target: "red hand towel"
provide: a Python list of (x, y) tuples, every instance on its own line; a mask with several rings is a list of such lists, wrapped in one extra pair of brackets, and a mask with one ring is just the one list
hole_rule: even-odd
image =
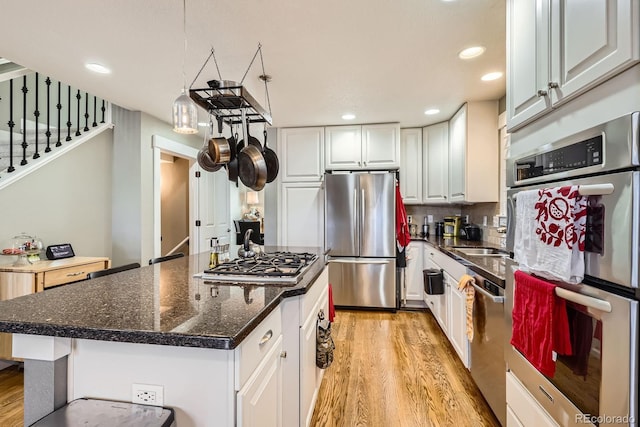
[(405, 208), (401, 194), (399, 184), (396, 183), (396, 229), (397, 241), (400, 247), (407, 247), (411, 239), (409, 229), (407, 216)]
[(555, 373), (555, 362), (552, 357), (553, 350), (560, 355), (571, 355), (571, 347), (568, 320), (565, 301), (555, 295), (555, 285), (518, 270), (515, 274), (514, 306), (512, 312), (513, 326), (511, 344), (524, 355), (527, 360), (545, 376), (552, 378)]
[(328, 286), (328, 308), (329, 312), (328, 317), (329, 322), (333, 322), (334, 321), (335, 313), (335, 309), (333, 301), (332, 292), (332, 286), (330, 283)]

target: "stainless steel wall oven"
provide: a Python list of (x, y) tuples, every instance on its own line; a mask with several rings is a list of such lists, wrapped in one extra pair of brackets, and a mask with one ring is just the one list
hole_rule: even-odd
[(574, 346), (574, 356), (557, 358), (555, 375), (551, 379), (538, 372), (509, 342), (511, 336), (513, 300), (515, 288), (513, 273), (518, 265), (513, 261), (507, 276), (505, 294), (505, 320), (509, 329), (504, 352), (507, 366), (554, 419), (562, 426), (583, 425), (587, 419), (598, 425), (638, 425), (638, 342), (639, 308), (640, 202), (639, 113), (635, 112), (563, 139), (549, 143), (534, 151), (507, 161), (508, 248), (513, 251), (517, 196), (520, 191), (578, 184), (580, 194), (588, 197), (585, 248), (585, 276), (583, 282), (576, 285), (560, 283), (555, 293), (566, 300), (571, 339)]

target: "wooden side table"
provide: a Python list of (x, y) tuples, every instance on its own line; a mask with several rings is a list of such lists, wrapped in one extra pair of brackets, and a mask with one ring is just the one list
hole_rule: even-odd
[[(75, 257), (51, 261), (45, 260), (22, 266), (16, 266), (8, 265), (0, 266), (0, 300), (5, 300), (42, 291), (48, 288), (86, 279), (88, 273), (110, 268), (111, 262), (109, 258), (103, 257)], [(0, 359), (12, 360), (12, 338), (10, 333), (0, 333)]]

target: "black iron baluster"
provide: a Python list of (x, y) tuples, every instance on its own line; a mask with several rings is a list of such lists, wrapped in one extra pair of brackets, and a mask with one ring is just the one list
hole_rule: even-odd
[(35, 73), (35, 108), (34, 112), (35, 122), (35, 151), (32, 159), (36, 159), (40, 157), (39, 150), (38, 142), (39, 138), (39, 118), (40, 114), (38, 100), (39, 102), (39, 88), (38, 90), (39, 82), (39, 73)]
[(22, 122), (23, 120), (22, 133), (23, 136), (22, 141), (23, 157), (20, 164), (23, 166), (27, 164), (26, 155), (26, 150), (28, 146), (26, 141), (27, 127), (26, 119), (27, 113), (27, 96), (28, 90), (26, 84), (27, 76), (26, 78), (26, 74), (23, 78), (23, 85), (22, 89), (23, 95), (23, 115)]
[(68, 141), (66, 142), (71, 141), (71, 124), (72, 126), (71, 119), (71, 88), (72, 87), (68, 86), (68, 94), (67, 99), (68, 97), (68, 106), (67, 104), (68, 111), (68, 119), (66, 124), (67, 128), (67, 136), (65, 140)]
[(80, 123), (80, 103), (81, 99), (80, 90), (77, 90), (76, 98), (77, 100), (77, 129), (75, 133), (75, 136), (79, 136), (81, 135), (80, 128), (81, 124)]
[(57, 112), (57, 136), (56, 147), (60, 147), (62, 145), (61, 140), (61, 111), (62, 107), (61, 102), (61, 82), (58, 82), (57, 88), (58, 90), (58, 102), (56, 106)]
[(89, 93), (85, 92), (85, 112), (84, 116), (85, 120), (85, 126), (83, 130), (85, 132), (89, 131), (88, 123), (89, 113), (88, 114), (89, 108), (88, 94)]
[(10, 164), (7, 170), (9, 173), (15, 171), (15, 167), (13, 165), (13, 130), (15, 123), (13, 120), (13, 83), (14, 79), (9, 80), (9, 120), (8, 125), (10, 134), (9, 135), (9, 160)]
[(105, 100), (102, 100), (102, 105), (101, 109), (102, 113), (102, 119), (100, 123), (105, 123), (105, 109), (106, 111), (105, 104)]
[(98, 97), (94, 96), (93, 115), (93, 120), (92, 127), (96, 127), (97, 125), (96, 119), (97, 103), (97, 98)]
[(47, 142), (45, 150), (45, 152), (49, 152), (51, 151), (50, 142), (51, 133), (50, 128), (50, 92), (51, 80), (48, 76), (45, 81), (45, 82), (47, 86), (47, 97), (46, 95), (47, 102), (46, 100), (47, 112), (46, 114), (47, 118), (47, 130), (45, 134), (47, 138)]

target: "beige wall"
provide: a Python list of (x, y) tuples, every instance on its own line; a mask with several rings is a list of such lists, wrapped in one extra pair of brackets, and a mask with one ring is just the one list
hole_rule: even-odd
[[(161, 254), (165, 255), (185, 238), (189, 235), (189, 182), (188, 178), (189, 168), (189, 160), (170, 156), (174, 161), (161, 163), (161, 227), (162, 233)], [(188, 250), (180, 250), (188, 254)]]
[[(81, 145), (0, 191), (0, 245), (7, 245), (11, 237), (21, 232), (38, 235), (43, 241), (44, 245), (71, 243), (76, 255), (89, 256), (112, 256), (111, 219), (112, 130), (107, 130)], [(15, 257), (2, 257), (0, 263), (12, 263)]]

